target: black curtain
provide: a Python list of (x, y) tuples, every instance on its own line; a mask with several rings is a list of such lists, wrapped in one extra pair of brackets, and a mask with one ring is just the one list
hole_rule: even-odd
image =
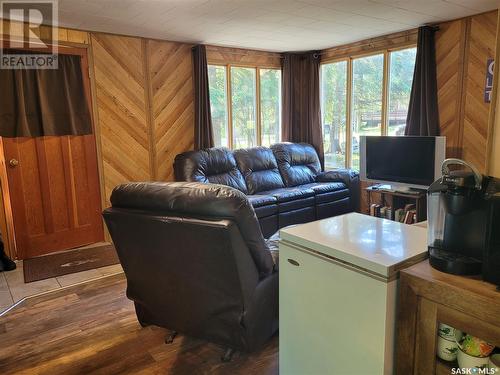
[(319, 76), (320, 62), (319, 53), (315, 52), (309, 52), (305, 53), (285, 53), (282, 60), (282, 72), (283, 76), (282, 85), (283, 104), (282, 121), (283, 125), (282, 134), (283, 141), (296, 142), (303, 142), (308, 143), (314, 146), (319, 156), (323, 168), (324, 166), (324, 156), (322, 130), (321, 125)]
[[(58, 59), (58, 69), (0, 69), (0, 136), (7, 137), (28, 137), (74, 135), (92, 134), (91, 116), (83, 82), (80, 56), (59, 54)], [(8, 54), (26, 54), (26, 52), (9, 50)]]
[(417, 52), (411, 93), (405, 131), (405, 135), (428, 136), (435, 136), (439, 135), (439, 120), (437, 96), (436, 62), (435, 43), (435, 37), (436, 27), (429, 26), (419, 27), (418, 34)]
[(203, 45), (197, 45), (192, 49), (193, 57), (194, 75), (195, 97), (195, 134), (194, 145), (196, 150), (213, 147), (214, 142), (211, 115), (209, 91), (208, 72), (206, 53), (206, 47)]

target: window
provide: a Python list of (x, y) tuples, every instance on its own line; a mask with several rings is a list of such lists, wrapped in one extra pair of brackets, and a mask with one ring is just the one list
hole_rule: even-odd
[(216, 146), (224, 146), (236, 149), (263, 145), (268, 146), (279, 141), (281, 136), (281, 69), (248, 67), (209, 65), (209, 85), (214, 141)]
[(404, 131), (406, 126), (406, 119), (408, 110), (414, 70), (416, 54), (416, 48), (402, 50), (391, 52), (390, 57), (389, 90), (388, 113), (388, 135), (404, 135)]
[(328, 169), (344, 167), (346, 162), (345, 158), (347, 111), (347, 61), (341, 61), (330, 64), (325, 64), (321, 66), (321, 90), (322, 116), (324, 147), (324, 153), (325, 167)]
[(281, 71), (277, 69), (260, 69), (260, 114), (262, 131), (261, 129), (261, 144), (264, 146), (269, 146), (280, 141), (281, 137)]
[(350, 167), (359, 170), (359, 141), (361, 135), (403, 135), (405, 127), (413, 76), (416, 53), (416, 47), (397, 50), (380, 52), (369, 56), (351, 57), (330, 63), (321, 64), (321, 103), (323, 132), (325, 155), (325, 167), (329, 169), (333, 168)]
[(382, 111), (384, 55), (380, 54), (362, 58), (354, 59), (352, 63), (352, 104), (351, 127), (352, 131), (351, 154), (351, 167), (359, 171), (359, 141), (361, 135), (381, 135)]
[(233, 148), (242, 148), (253, 147), (257, 145), (256, 112), (256, 74), (255, 69), (249, 68), (231, 67), (231, 93), (233, 137)]
[(227, 104), (227, 91), (226, 72), (224, 67), (218, 66), (208, 66), (209, 85), (210, 87), (209, 93), (214, 141), (216, 145), (228, 145), (228, 127)]

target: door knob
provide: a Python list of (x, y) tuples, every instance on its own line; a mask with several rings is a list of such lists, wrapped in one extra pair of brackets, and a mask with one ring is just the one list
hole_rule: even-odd
[(14, 167), (18, 166), (19, 162), (17, 159), (10, 159), (9, 164), (10, 166), (14, 168)]

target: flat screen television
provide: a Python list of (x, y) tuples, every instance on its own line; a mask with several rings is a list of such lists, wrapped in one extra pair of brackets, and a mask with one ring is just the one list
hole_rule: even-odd
[(360, 136), (360, 176), (362, 180), (373, 182), (387, 183), (402, 188), (410, 188), (425, 189), (436, 180), (441, 177), (441, 164), (445, 160), (446, 144), (446, 137), (406, 136)]

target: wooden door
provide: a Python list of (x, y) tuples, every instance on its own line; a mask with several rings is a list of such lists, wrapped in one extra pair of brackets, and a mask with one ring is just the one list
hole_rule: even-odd
[(101, 216), (101, 203), (94, 135), (74, 136), (2, 139), (4, 148), (18, 257), (24, 259), (101, 241), (104, 237)]
[[(101, 201), (95, 136), (91, 134), (82, 136), (52, 136), (32, 138), (0, 138), (3, 147), (6, 167), (17, 253), (20, 260), (94, 243), (105, 240), (101, 215)], [(82, 73), (85, 93), (92, 113), (87, 54), (86, 49), (72, 48), (60, 48), (59, 53), (75, 54), (81, 56)]]

